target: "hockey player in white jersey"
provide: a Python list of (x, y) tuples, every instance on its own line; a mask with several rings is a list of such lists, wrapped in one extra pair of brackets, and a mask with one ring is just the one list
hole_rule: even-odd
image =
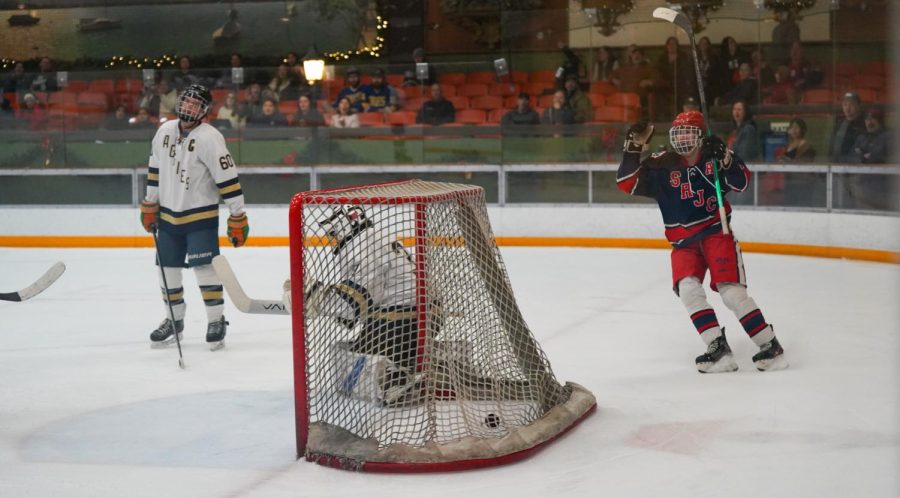
[[(336, 263), (336, 271), (327, 275), (312, 276), (305, 284), (304, 315), (308, 321), (321, 316), (331, 318), (350, 330), (360, 325), (358, 335), (350, 341), (349, 349), (356, 353), (385, 356), (391, 361), (384, 375), (382, 399), (386, 404), (400, 400), (414, 385), (416, 354), (418, 343), (418, 314), (416, 306), (415, 266), (411, 255), (399, 240), (391, 239), (386, 230), (379, 228), (360, 206), (340, 206), (318, 223), (333, 244), (331, 251)], [(291, 309), (290, 280), (285, 282), (284, 302)]]
[(211, 125), (203, 122), (210, 109), (212, 98), (208, 89), (197, 84), (188, 86), (180, 95), (176, 107), (177, 120), (168, 121), (160, 126), (151, 144), (146, 195), (141, 207), (141, 222), (148, 232), (156, 230), (158, 234), (159, 256), (168, 290), (160, 277), (161, 287), (171, 304), (174, 320), (167, 318), (150, 335), (152, 347), (162, 347), (175, 342), (175, 333), (180, 339), (184, 325), (185, 307), (182, 284), (182, 268), (193, 268), (205, 303), (208, 322), (206, 340), (212, 351), (223, 347), (227, 323), (223, 314), (224, 304), (222, 283), (211, 266), (211, 259), (219, 254), (218, 231), (219, 200), (223, 199), (229, 210), (227, 237), (236, 248), (244, 245), (249, 234), (249, 224), (244, 209), (244, 199), (234, 160), (228, 150), (223, 135)]

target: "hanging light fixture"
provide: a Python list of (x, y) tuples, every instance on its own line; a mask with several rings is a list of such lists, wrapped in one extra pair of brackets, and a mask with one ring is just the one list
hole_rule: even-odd
[(303, 67), (306, 78), (309, 82), (313, 83), (322, 79), (324, 71), (324, 60), (314, 44), (304, 57), (303, 60)]
[(774, 12), (789, 12), (793, 17), (797, 17), (800, 11), (811, 8), (816, 4), (816, 0), (766, 0), (762, 3), (765, 8)]
[(724, 5), (724, 0), (692, 0), (688, 1), (670, 1), (669, 3), (673, 9), (681, 11), (691, 21), (694, 33), (698, 33), (703, 31), (709, 22), (709, 14), (718, 10)]
[(631, 0), (581, 0), (583, 10), (586, 16), (593, 24), (603, 36), (610, 36), (616, 32), (621, 26), (619, 19), (620, 16), (628, 13), (634, 8), (634, 2)]

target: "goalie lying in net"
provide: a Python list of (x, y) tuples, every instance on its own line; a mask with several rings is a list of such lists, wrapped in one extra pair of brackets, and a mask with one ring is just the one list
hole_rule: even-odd
[[(391, 237), (386, 230), (376, 226), (374, 221), (360, 206), (339, 206), (318, 223), (328, 238), (332, 249), (317, 256), (335, 258), (328, 264), (315, 264), (311, 260), (306, 267), (328, 268), (327, 273), (306, 278), (304, 286), (304, 315), (307, 322), (322, 317), (333, 319), (351, 331), (357, 327), (359, 331), (349, 344), (350, 350), (357, 353), (386, 356), (392, 363), (386, 375), (384, 399), (389, 400), (404, 393), (414, 371), (418, 341), (418, 311), (415, 305), (416, 299), (415, 267), (413, 257), (400, 240)], [(291, 308), (290, 279), (284, 283), (284, 303)], [(434, 314), (429, 324), (433, 333), (440, 325), (440, 318)]]

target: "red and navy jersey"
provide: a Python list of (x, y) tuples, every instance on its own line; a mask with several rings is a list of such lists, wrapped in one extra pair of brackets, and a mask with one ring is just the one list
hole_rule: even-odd
[[(700, 157), (696, 164), (688, 164), (684, 157), (674, 152), (669, 151), (654, 154), (643, 160), (637, 152), (625, 152), (617, 174), (617, 187), (625, 193), (653, 198), (657, 201), (664, 221), (666, 237), (673, 247), (684, 247), (722, 229), (718, 213), (712, 158)], [(733, 154), (730, 168), (720, 172), (720, 182), (726, 215), (730, 219), (731, 206), (723, 196), (730, 191), (743, 192), (750, 184), (750, 173), (744, 162), (737, 156)]]

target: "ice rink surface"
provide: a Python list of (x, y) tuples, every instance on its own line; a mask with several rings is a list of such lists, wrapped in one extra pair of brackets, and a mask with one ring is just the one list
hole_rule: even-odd
[[(187, 370), (178, 370), (176, 349), (150, 350), (148, 336), (164, 316), (151, 250), (78, 250), (0, 249), (0, 293), (27, 286), (57, 260), (67, 263), (67, 272), (44, 293), (25, 303), (0, 302), (0, 497), (393, 497), (410, 496), (453, 497), (649, 496), (656, 497), (900, 497), (900, 267), (886, 264), (753, 254), (745, 254), (750, 292), (774, 326), (792, 366), (787, 371), (760, 373), (749, 361), (756, 349), (715, 294), (711, 298), (741, 367), (735, 374), (701, 375), (694, 370), (693, 358), (705, 349), (670, 286), (668, 251), (651, 250), (503, 248), (503, 254), (520, 307), (560, 380), (578, 381), (596, 394), (599, 410), (569, 434), (526, 461), (504, 467), (460, 473), (420, 475), (354, 474), (295, 460), (290, 320), (283, 316), (242, 315), (226, 303), (229, 326), (226, 350), (209, 352), (204, 342), (206, 319), (194, 276), (186, 272), (184, 289), (188, 308), (183, 346)], [(287, 248), (228, 248), (225, 252), (251, 296), (276, 299), (287, 272)]]

